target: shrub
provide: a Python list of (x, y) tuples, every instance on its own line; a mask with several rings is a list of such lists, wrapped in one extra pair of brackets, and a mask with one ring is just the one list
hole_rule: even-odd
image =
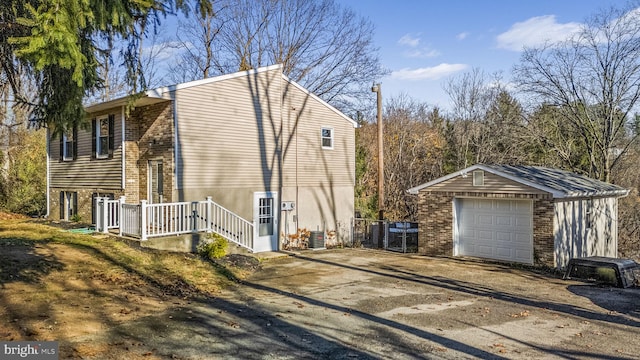
[(204, 241), (199, 244), (197, 248), (197, 253), (206, 258), (211, 259), (218, 259), (224, 257), (226, 254), (228, 246), (227, 240), (218, 234), (213, 233), (207, 235)]

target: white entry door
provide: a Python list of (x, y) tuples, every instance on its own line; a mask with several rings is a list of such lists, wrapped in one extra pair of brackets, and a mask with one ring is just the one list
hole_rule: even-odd
[(165, 201), (163, 201), (163, 164), (162, 160), (150, 160), (148, 163), (148, 200), (149, 204), (161, 203)]
[(256, 192), (254, 195), (254, 223), (256, 226), (254, 240), (254, 252), (274, 251), (278, 251), (278, 216), (279, 204), (277, 196), (277, 192)]

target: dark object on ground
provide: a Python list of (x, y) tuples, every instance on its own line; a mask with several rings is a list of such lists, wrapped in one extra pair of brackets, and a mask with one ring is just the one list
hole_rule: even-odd
[(592, 281), (622, 288), (627, 288), (636, 285), (636, 281), (640, 279), (636, 279), (635, 272), (640, 270), (639, 266), (634, 260), (604, 257), (586, 257), (582, 258), (574, 258), (570, 260), (563, 278), (566, 279), (574, 279)]
[(260, 268), (260, 261), (256, 258), (252, 256), (240, 254), (230, 254), (218, 259), (216, 259), (215, 262), (223, 266), (234, 266), (234, 267), (253, 272)]

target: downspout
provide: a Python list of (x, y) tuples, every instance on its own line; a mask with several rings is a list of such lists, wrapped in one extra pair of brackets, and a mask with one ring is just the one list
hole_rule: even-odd
[[(280, 101), (279, 108), (280, 108), (279, 115), (281, 136), (280, 141), (280, 158), (279, 181), (279, 191), (278, 202), (274, 205), (277, 207), (279, 216), (278, 223), (278, 239), (276, 252), (283, 249), (282, 245), (285, 240), (280, 238), (280, 235), (283, 224), (282, 223), (282, 215), (281, 202), (283, 199), (283, 190), (284, 186), (283, 182), (284, 178), (283, 172), (284, 158), (285, 155), (284, 150), (284, 133), (285, 135), (284, 117), (283, 110), (284, 112), (283, 83), (283, 69), (280, 67), (279, 82), (278, 84), (279, 88), (279, 93), (278, 100)], [(287, 222), (288, 220), (288, 213), (287, 215)], [(288, 237), (288, 234), (284, 235)]]
[(126, 162), (125, 155), (126, 157), (125, 144), (125, 133), (126, 135), (125, 127), (126, 123), (125, 118), (125, 109), (123, 105), (121, 108), (121, 167), (122, 171), (121, 178), (121, 184), (123, 195), (126, 187)]
[(294, 121), (295, 143), (295, 205), (296, 203), (295, 210), (295, 222), (294, 220), (295, 228), (295, 234), (299, 233), (298, 232), (299, 226), (299, 190), (298, 171), (299, 161), (298, 154), (298, 121), (300, 121), (300, 114), (297, 109), (294, 114)]
[(45, 217), (49, 219), (50, 213), (50, 135), (48, 127), (46, 130), (46, 212)]
[(178, 183), (180, 179), (178, 171), (179, 165), (179, 158), (178, 154), (179, 148), (179, 141), (178, 118), (177, 91), (176, 89), (170, 96), (173, 106), (173, 130), (174, 134), (173, 145), (173, 154), (174, 152), (172, 175), (173, 173), (172, 190), (172, 202), (183, 201), (180, 197), (178, 189), (180, 188)]

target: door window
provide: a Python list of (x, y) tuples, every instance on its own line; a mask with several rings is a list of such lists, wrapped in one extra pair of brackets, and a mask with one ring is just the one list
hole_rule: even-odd
[(273, 208), (274, 198), (259, 198), (258, 211), (258, 222), (259, 228), (258, 230), (259, 236), (266, 236), (273, 235), (274, 227), (274, 217)]

